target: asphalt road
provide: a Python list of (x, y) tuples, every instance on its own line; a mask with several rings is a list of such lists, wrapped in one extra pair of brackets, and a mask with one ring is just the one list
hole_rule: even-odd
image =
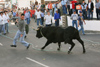
[(39, 39), (35, 37), (36, 33), (36, 31), (32, 30), (33, 25), (35, 27), (36, 27), (36, 23), (32, 20), (31, 19), (30, 29), (30, 33), (28, 34), (26, 39), (24, 40), (32, 44), (29, 49), (30, 50), (26, 50), (26, 46), (25, 48), (21, 43), (17, 42), (17, 47), (15, 48), (10, 47), (11, 44), (12, 46), (13, 39), (16, 33), (17, 29), (17, 27), (11, 23), (10, 22), (9, 27), (10, 33), (5, 36), (0, 36), (0, 67), (100, 67), (100, 41), (99, 37), (100, 39), (100, 34), (86, 34), (85, 36), (81, 35), (81, 38), (84, 40), (86, 49), (86, 54), (83, 54), (82, 51), (82, 47), (79, 42), (75, 41), (74, 41), (76, 45), (72, 51), (72, 53), (71, 54), (67, 54), (68, 48), (69, 50), (70, 45), (68, 44), (65, 45), (63, 42), (62, 45), (61, 51), (57, 51), (57, 46), (58, 48), (57, 44), (51, 44), (43, 51), (40, 50), (41, 47), (45, 45), (46, 39), (44, 38)]

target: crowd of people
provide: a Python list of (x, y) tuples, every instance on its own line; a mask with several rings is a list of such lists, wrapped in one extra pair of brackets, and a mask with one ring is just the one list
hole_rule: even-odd
[[(82, 31), (83, 35), (85, 35), (83, 24), (83, 23), (86, 24), (85, 21), (85, 19), (89, 19), (87, 20), (93, 19), (93, 15), (94, 5), (92, 1), (90, 0), (89, 0), (88, 4), (87, 2), (86, 4), (84, 0), (83, 1), (82, 3), (78, 3), (80, 2), (76, 0), (71, 1), (67, 0), (60, 0), (62, 1), (53, 2), (49, 2), (45, 4), (43, 2), (42, 4), (40, 3), (38, 4), (37, 0), (34, 5), (33, 3), (30, 7), (31, 7), (31, 9), (27, 8), (20, 8), (12, 10), (5, 10), (0, 12), (0, 35), (3, 30), (3, 32), (5, 36), (8, 32), (9, 34), (8, 23), (12, 20), (12, 18), (16, 25), (17, 23), (18, 25), (18, 29), (20, 30), (18, 30), (13, 42), (13, 45), (10, 46), (15, 47), (16, 47), (16, 41), (21, 34), (21, 43), (23, 43), (28, 49), (30, 45), (30, 44), (24, 41), (24, 38), (26, 35), (24, 31), (25, 23), (28, 25), (29, 25), (31, 20), (30, 18), (34, 19), (37, 23), (37, 27), (42, 26), (52, 26), (52, 20), (53, 22), (52, 18), (54, 17), (55, 22), (55, 26), (59, 26), (59, 20), (61, 20), (61, 15), (66, 15), (64, 14), (71, 16), (72, 22), (72, 24), (73, 28), (75, 24), (76, 26), (77, 31), (80, 24), (81, 29), (80, 27), (79, 32)], [(100, 5), (99, 0), (97, 0), (97, 2), (95, 6), (96, 8), (97, 17), (98, 21), (100, 19), (99, 14), (100, 16)]]

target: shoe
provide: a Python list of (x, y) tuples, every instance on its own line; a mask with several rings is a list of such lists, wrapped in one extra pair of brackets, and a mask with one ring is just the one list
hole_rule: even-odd
[(6, 33), (3, 34), (6, 35)]
[(11, 47), (18, 47), (15, 45), (11, 45)]
[(25, 38), (27, 37), (26, 35)]
[(85, 35), (87, 34), (82, 34)]
[(8, 34), (10, 33), (8, 32), (7, 32)]
[(29, 49), (30, 45), (31, 44), (29, 44), (26, 49)]

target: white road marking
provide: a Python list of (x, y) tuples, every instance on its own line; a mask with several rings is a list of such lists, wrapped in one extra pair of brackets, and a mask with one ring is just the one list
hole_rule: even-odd
[(1, 44), (0, 42), (0, 46), (3, 46), (2, 42)]
[(28, 57), (25, 58), (27, 59), (40, 65), (44, 67), (50, 67), (46, 65), (39, 62)]

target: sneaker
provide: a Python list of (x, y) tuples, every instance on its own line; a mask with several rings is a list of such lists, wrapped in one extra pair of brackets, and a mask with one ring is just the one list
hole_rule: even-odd
[(25, 38), (27, 37), (26, 35)]
[(18, 47), (15, 45), (9, 45), (12, 47)]
[(6, 33), (3, 34), (6, 35)]
[(28, 49), (29, 49), (30, 45), (30, 44), (25, 48)]
[(6, 33), (9, 34), (9, 32)]
[(85, 35), (87, 34), (82, 34)]

